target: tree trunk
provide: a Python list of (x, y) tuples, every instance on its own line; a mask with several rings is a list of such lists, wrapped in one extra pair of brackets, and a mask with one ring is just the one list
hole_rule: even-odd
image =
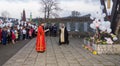
[(50, 15), (50, 10), (48, 8), (47, 16), (48, 20)]
[(45, 6), (44, 18), (45, 19), (46, 19), (46, 15), (47, 13), (46, 8)]

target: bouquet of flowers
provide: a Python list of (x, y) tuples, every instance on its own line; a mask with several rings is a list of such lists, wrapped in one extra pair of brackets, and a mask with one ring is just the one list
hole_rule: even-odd
[(90, 25), (90, 27), (96, 31), (96, 32), (93, 38), (95, 39), (93, 39), (96, 44), (112, 44), (116, 41), (118, 40), (117, 36), (111, 33), (112, 31), (111, 27), (110, 29), (111, 22), (109, 21), (104, 21), (104, 17), (107, 15), (105, 13), (101, 13), (103, 12), (101, 11), (97, 12), (95, 14), (91, 14), (91, 17), (90, 17), (93, 21)]

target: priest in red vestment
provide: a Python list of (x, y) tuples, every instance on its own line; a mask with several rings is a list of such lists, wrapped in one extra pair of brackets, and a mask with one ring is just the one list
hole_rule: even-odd
[(36, 51), (39, 52), (44, 52), (46, 49), (45, 36), (45, 32), (43, 26), (44, 28), (44, 24), (42, 23), (38, 28), (38, 30), (36, 42)]
[(0, 44), (2, 40), (2, 28), (0, 28)]

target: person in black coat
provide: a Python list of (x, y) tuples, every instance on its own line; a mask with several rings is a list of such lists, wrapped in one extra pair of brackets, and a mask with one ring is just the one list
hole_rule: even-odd
[(59, 31), (59, 45), (64, 44), (69, 44), (68, 36), (68, 32), (64, 24), (62, 24)]
[(5, 45), (6, 45), (7, 41), (7, 28), (5, 26), (2, 31), (2, 44)]
[(53, 28), (52, 33), (55, 38), (57, 35), (57, 26), (55, 25), (53, 25)]

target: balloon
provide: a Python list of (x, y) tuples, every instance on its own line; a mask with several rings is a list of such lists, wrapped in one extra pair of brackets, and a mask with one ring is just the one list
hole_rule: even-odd
[(93, 24), (96, 24), (96, 21), (94, 19)]
[(35, 30), (37, 28), (35, 25)]
[(101, 23), (100, 21), (96, 22), (99, 24), (100, 27)]
[(104, 18), (100, 18), (100, 22), (104, 22)]
[(104, 17), (106, 17), (106, 14), (104, 13), (101, 15)]
[(32, 26), (30, 25), (32, 24), (28, 23), (29, 26)]
[(5, 27), (5, 24), (1, 25), (4, 27)]
[(102, 27), (102, 31), (106, 31), (106, 28), (104, 27)]
[(21, 26), (17, 25), (17, 29), (20, 29), (20, 27)]
[(100, 9), (102, 9), (103, 11), (104, 7), (103, 4), (102, 6), (101, 4)]
[(95, 25), (93, 24), (94, 23), (90, 24), (90, 26), (92, 29), (96, 29)]
[(0, 21), (0, 24), (2, 24), (2, 21)]
[(89, 18), (93, 20), (94, 19), (92, 16)]
[(10, 32), (10, 29), (8, 29), (7, 32)]
[(101, 26), (98, 28), (101, 30), (104, 28)]
[(3, 28), (3, 26), (4, 25), (0, 24), (0, 27)]
[(106, 21), (106, 28), (110, 28), (111, 24), (109, 21)]
[(100, 24), (96, 23), (96, 27), (99, 27), (99, 25)]
[(101, 14), (104, 12), (100, 9), (99, 12)]
[(17, 33), (16, 29), (14, 32)]
[(23, 27), (20, 27), (20, 29), (23, 29)]
[(22, 20), (21, 25), (23, 25), (23, 21)]
[(110, 28), (106, 30), (108, 31), (106, 32), (111, 33), (112, 29), (111, 30)]
[(100, 20), (96, 19), (94, 20), (97, 22)]
[(111, 22), (110, 21), (106, 21), (107, 24), (111, 25)]
[(34, 27), (34, 25), (30, 25), (32, 26), (33, 29)]
[(101, 23), (100, 23), (98, 19), (97, 18), (94, 22), (93, 20), (93, 24), (97, 27), (99, 27)]
[(27, 26), (27, 24), (25, 22), (25, 26)]
[(106, 23), (103, 21), (102, 23), (101, 21), (101, 26), (105, 27)]
[(21, 23), (19, 20), (18, 22), (19, 26)]
[(94, 12), (93, 14), (92, 12), (91, 17), (93, 17), (94, 19), (95, 15)]

